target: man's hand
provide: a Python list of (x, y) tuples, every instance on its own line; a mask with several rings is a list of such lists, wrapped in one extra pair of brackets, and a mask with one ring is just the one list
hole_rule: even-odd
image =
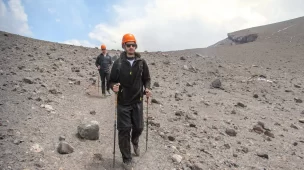
[(120, 83), (118, 83), (113, 86), (113, 90), (116, 94), (119, 90)]
[(148, 98), (152, 96), (152, 92), (148, 89), (145, 90), (146, 96)]
[(96, 67), (99, 69), (97, 70), (100, 70), (100, 66)]

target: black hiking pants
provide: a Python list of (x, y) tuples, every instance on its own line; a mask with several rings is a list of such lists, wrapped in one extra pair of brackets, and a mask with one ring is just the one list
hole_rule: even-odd
[(102, 70), (100, 71), (99, 71), (102, 84), (102, 88), (101, 86), (102, 90), (102, 94), (105, 94), (105, 84), (107, 87), (107, 91), (111, 90), (110, 89), (110, 85), (109, 83), (110, 73), (108, 72), (106, 72)]
[(144, 125), (143, 114), (143, 102), (125, 106), (123, 105), (119, 105), (118, 103), (117, 110), (117, 127), (118, 133), (119, 147), (122, 155), (123, 161), (124, 162), (128, 162), (132, 160), (131, 152), (130, 139), (132, 143), (132, 144), (136, 146), (138, 146), (139, 140), (139, 138), (143, 130)]

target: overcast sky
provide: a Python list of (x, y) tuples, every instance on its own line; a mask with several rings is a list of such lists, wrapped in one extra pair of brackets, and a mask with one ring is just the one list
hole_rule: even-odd
[(133, 33), (136, 37), (138, 42), (139, 50), (158, 51), (177, 50), (206, 47), (226, 38), (227, 33), (242, 29), (286, 20), (304, 16), (304, 0), (225, 0), (121, 0), (15, 0), (0, 0), (0, 30), (50, 41), (92, 47), (100, 46), (103, 42), (107, 45), (108, 49), (121, 49), (121, 39), (124, 33)]

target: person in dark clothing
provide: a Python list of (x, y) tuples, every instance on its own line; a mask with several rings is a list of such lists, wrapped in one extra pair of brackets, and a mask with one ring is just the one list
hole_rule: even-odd
[(105, 88), (105, 84), (107, 85), (107, 89), (108, 95), (111, 95), (110, 90), (109, 78), (110, 74), (110, 68), (112, 64), (112, 60), (108, 53), (107, 52), (106, 47), (103, 43), (101, 46), (102, 53), (97, 57), (95, 64), (99, 71), (100, 76), (102, 83), (102, 97), (105, 97), (106, 95)]
[(110, 85), (112, 89), (117, 95), (117, 125), (119, 146), (123, 161), (123, 165), (125, 169), (129, 170), (133, 168), (131, 152), (130, 138), (133, 145), (134, 152), (136, 156), (140, 156), (139, 142), (139, 138), (143, 130), (144, 125), (143, 114), (143, 95), (146, 95), (146, 97), (150, 97), (152, 94), (150, 86), (151, 80), (148, 66), (145, 60), (141, 58), (141, 55), (135, 51), (137, 47), (135, 36), (131, 34), (124, 34), (122, 41), (122, 46), (125, 51), (121, 53), (120, 57), (115, 61), (111, 70), (110, 79)]

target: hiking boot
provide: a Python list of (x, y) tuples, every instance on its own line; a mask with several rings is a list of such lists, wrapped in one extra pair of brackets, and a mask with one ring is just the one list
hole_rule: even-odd
[(106, 98), (106, 94), (102, 94), (101, 98)]
[(131, 161), (127, 162), (123, 162), (122, 167), (123, 165), (124, 170), (133, 170), (133, 165)]
[(109, 90), (107, 90), (109, 96), (110, 94), (111, 96), (111, 91)]
[(140, 156), (140, 149), (138, 145), (134, 145), (133, 143), (133, 146), (134, 152), (136, 156)]

